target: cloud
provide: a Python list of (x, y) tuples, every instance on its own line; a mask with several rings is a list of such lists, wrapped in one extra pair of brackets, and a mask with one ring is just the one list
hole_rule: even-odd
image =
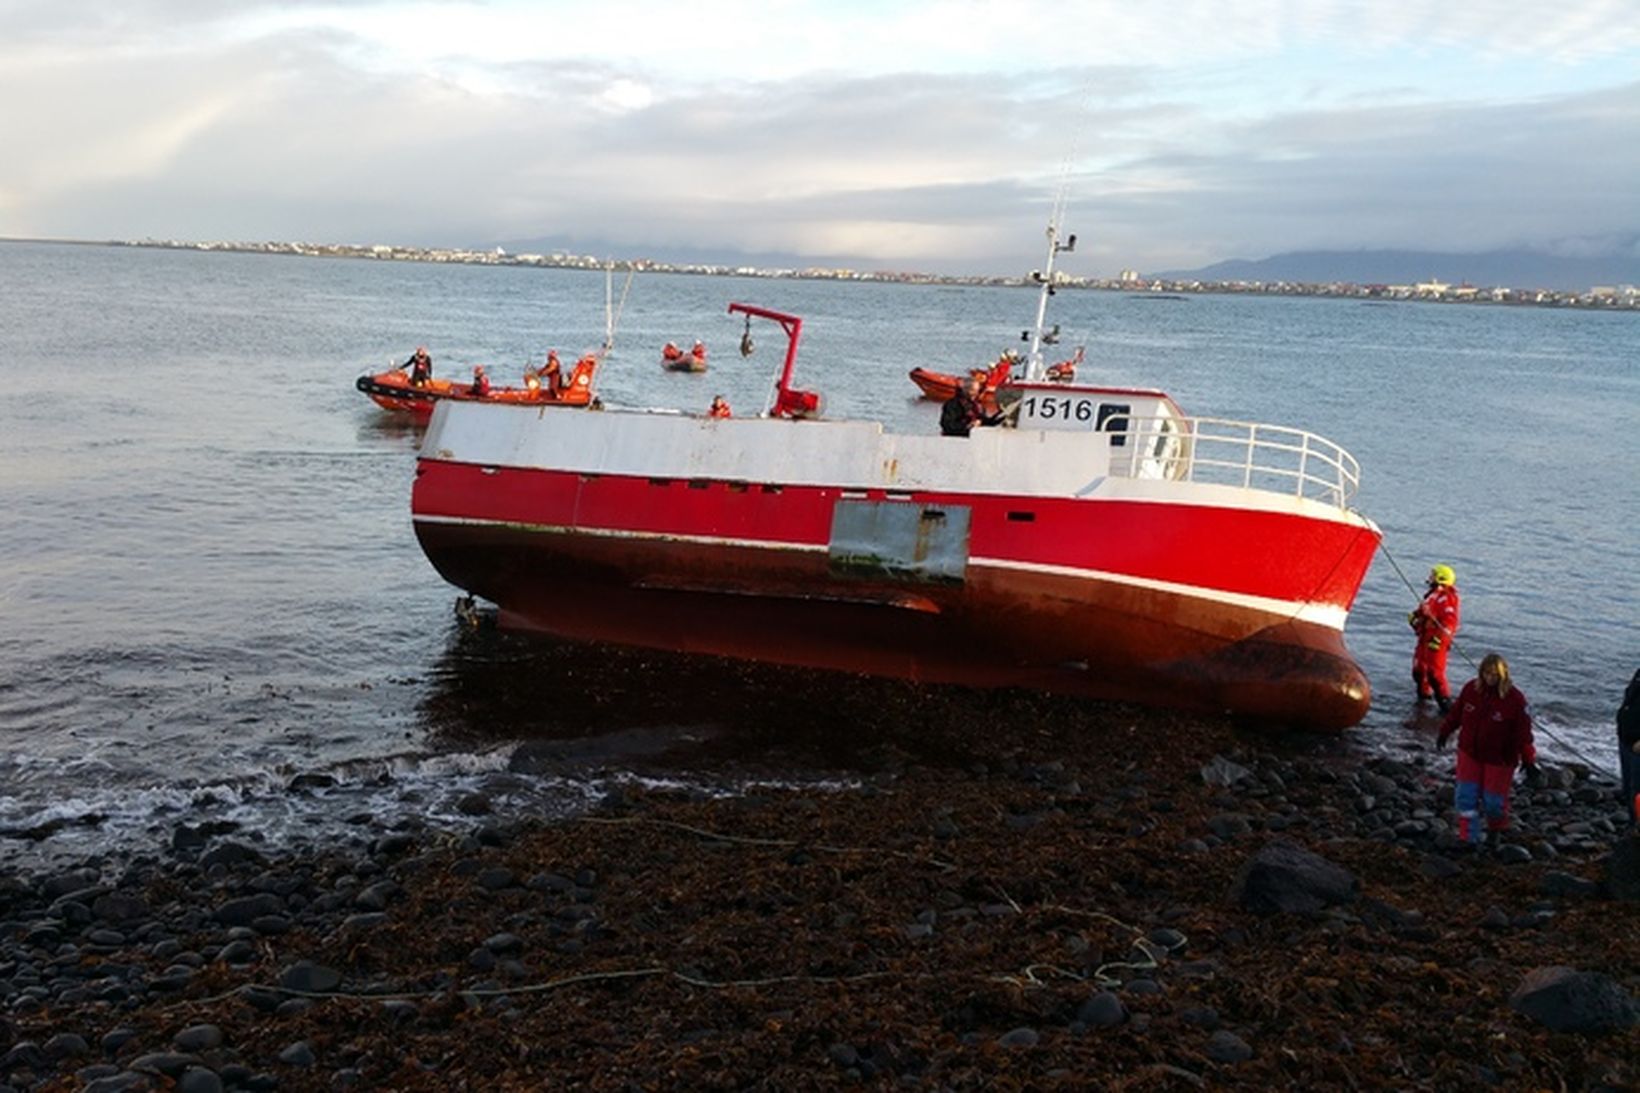
[(1038, 263), (1042, 225), (1067, 178), (1071, 228), (1083, 237), (1077, 272), (1173, 267), (1303, 247), (1570, 245), (1636, 229), (1640, 84), (1633, 83), (1640, 13), (1594, 0), (1514, 15), (1414, 0), (1172, 5), (943, 3), (833, 4), (740, 0), (699, 9), (658, 3), (574, 4), (319, 3), (248, 6), (140, 0), (130, 4), (0, 6), (0, 97), (28, 107), (0, 113), (0, 234), (465, 244), (561, 234), (604, 252), (664, 255), (667, 247), (792, 253), (837, 264), (1014, 273)]

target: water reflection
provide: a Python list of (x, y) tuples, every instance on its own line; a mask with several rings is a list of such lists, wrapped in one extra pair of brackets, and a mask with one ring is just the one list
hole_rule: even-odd
[(361, 443), (386, 440), (411, 442), (412, 450), (418, 448), (426, 430), (427, 420), (411, 415), (394, 413), (386, 410), (376, 410), (358, 426), (357, 437)]

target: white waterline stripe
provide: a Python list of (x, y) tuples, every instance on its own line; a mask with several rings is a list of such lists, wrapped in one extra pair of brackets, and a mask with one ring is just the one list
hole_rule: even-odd
[(1084, 579), (1095, 579), (1178, 595), (1192, 597), (1263, 612), (1284, 618), (1307, 622), (1342, 631), (1349, 612), (1344, 608), (1327, 604), (1293, 601), (1160, 580), (1115, 572), (993, 558), (970, 557), (970, 563)]

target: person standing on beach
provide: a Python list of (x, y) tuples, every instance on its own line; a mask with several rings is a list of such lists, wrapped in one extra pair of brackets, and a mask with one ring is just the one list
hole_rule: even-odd
[(1443, 720), (1436, 744), (1441, 749), (1454, 732), (1458, 733), (1455, 801), (1459, 839), (1467, 845), (1478, 845), (1482, 838), (1480, 816), (1484, 810), (1487, 839), (1494, 842), (1509, 825), (1509, 800), (1515, 769), (1524, 765), (1529, 783), (1539, 779), (1531, 720), (1526, 696), (1511, 683), (1507, 661), (1498, 653), (1488, 653), (1481, 661), (1477, 677), (1467, 683)]
[(1451, 703), (1446, 671), (1448, 656), (1459, 624), (1460, 598), (1455, 583), (1455, 571), (1449, 564), (1435, 564), (1428, 575), (1426, 596), (1407, 618), (1418, 639), (1411, 668), (1420, 703), (1433, 697), (1442, 713), (1447, 713)]
[(1637, 670), (1627, 687), (1616, 717), (1624, 802), (1630, 813), (1632, 822), (1640, 825), (1640, 670)]

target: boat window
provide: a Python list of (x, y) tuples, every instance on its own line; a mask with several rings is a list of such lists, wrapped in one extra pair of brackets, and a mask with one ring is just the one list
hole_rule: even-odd
[(922, 513), (923, 520), (928, 521), (943, 521), (946, 515), (943, 511), (936, 509), (924, 509)]
[(761, 492), (768, 494), (778, 494), (782, 492), (782, 487), (774, 484), (764, 484), (760, 486)]
[(1098, 408), (1096, 430), (1114, 433), (1111, 439), (1112, 447), (1125, 446), (1129, 424), (1130, 404), (1101, 403)]
[(710, 480), (699, 479), (689, 480), (688, 487), (689, 489), (703, 490), (709, 488), (710, 484)]
[(1017, 511), (1011, 511), (1007, 513), (1007, 520), (1011, 522), (1035, 522), (1035, 512)]
[(739, 493), (744, 493), (748, 491), (749, 485), (744, 482), (730, 482), (726, 485), (729, 491)]
[(670, 486), (672, 480), (668, 478), (655, 478), (653, 477), (648, 480), (652, 486), (666, 487)]

